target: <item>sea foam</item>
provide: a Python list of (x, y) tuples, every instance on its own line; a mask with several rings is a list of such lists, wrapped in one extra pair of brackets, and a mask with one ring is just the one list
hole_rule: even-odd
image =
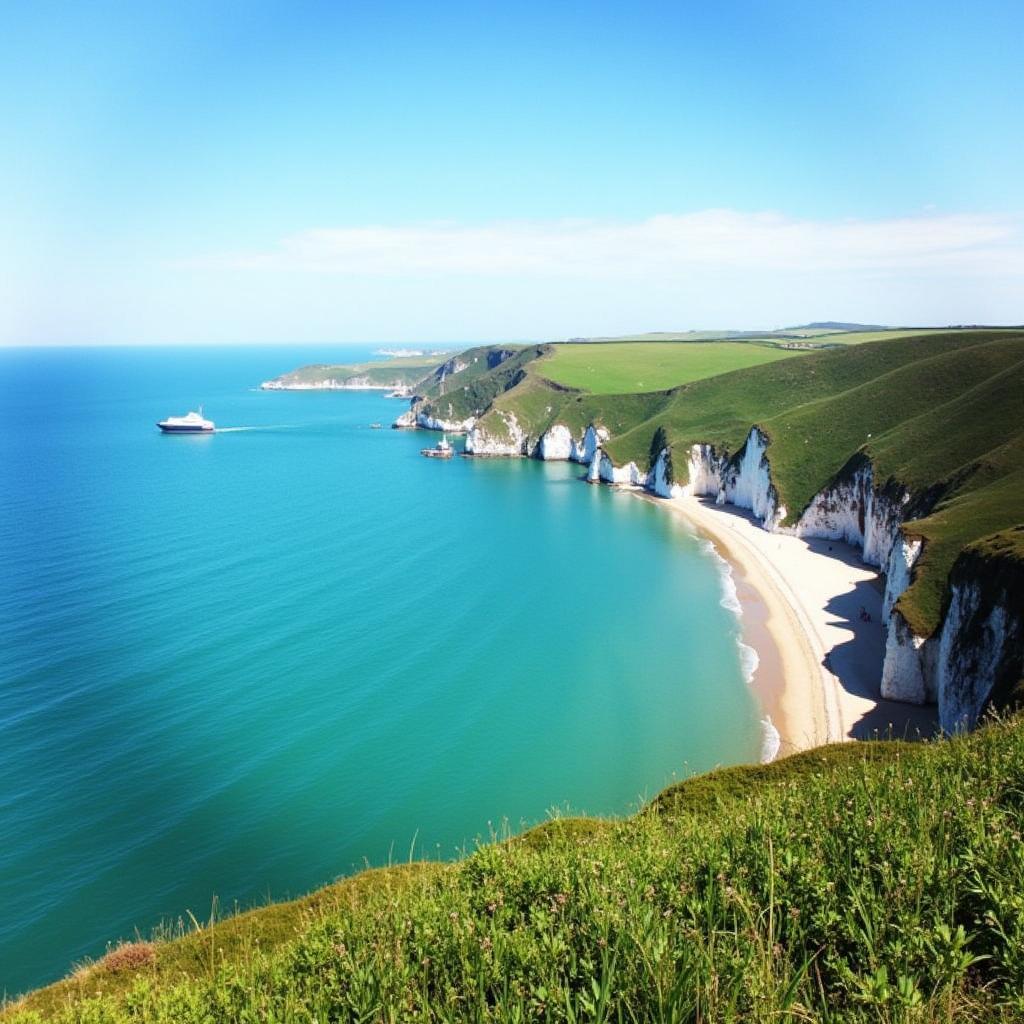
[[(742, 606), (739, 600), (731, 565), (717, 550), (711, 540), (703, 540), (702, 549), (714, 558), (718, 564), (723, 595), (720, 601), (721, 606), (734, 614), (739, 622), (742, 617)], [(767, 715), (761, 720), (762, 736), (760, 756), (761, 763), (768, 763), (777, 756), (781, 741), (780, 735)], [(748, 685), (752, 684), (759, 664), (759, 656), (753, 647), (743, 642), (741, 636), (737, 635), (736, 641), (739, 652), (741, 668)]]

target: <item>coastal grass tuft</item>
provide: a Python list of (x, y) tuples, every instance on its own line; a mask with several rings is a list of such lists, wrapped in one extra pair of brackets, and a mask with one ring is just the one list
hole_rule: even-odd
[(113, 972), (102, 962), (65, 981), (31, 994), (4, 1014), (4, 1022), (101, 1022), (354, 1021), (802, 1021), (843, 1022), (1007, 1021), (1024, 1019), (1024, 721), (995, 721), (974, 734), (924, 743), (874, 742), (821, 748), (770, 765), (722, 770), (674, 786), (629, 820), (556, 820), (511, 840), (488, 844), (457, 864), (416, 864), (361, 874), (294, 903), (270, 906), (154, 944), (154, 960)]

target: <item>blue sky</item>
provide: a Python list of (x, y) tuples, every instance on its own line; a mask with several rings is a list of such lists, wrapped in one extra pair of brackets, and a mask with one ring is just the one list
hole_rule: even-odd
[(768, 326), (824, 318), (910, 323), (1024, 322), (1024, 62), (1024, 3), (727, 2), (717, 3), (367, 4), (323, 3), (7, 4), (0, 53), (0, 341), (10, 344), (545, 338), (636, 330)]

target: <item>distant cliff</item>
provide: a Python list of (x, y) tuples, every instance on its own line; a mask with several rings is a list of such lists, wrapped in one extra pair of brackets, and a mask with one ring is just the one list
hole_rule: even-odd
[(262, 383), (260, 387), (265, 390), (398, 390), (411, 388), (430, 375), (437, 365), (437, 357), (433, 355), (397, 358), (354, 364), (314, 364), (306, 365)]

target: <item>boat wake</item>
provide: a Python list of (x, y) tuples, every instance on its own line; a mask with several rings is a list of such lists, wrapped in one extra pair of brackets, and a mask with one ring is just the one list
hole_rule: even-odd
[(214, 432), (219, 433), (245, 432), (256, 431), (270, 431), (277, 430), (294, 429), (299, 426), (295, 424), (281, 424), (277, 425), (239, 426), (217, 427)]

